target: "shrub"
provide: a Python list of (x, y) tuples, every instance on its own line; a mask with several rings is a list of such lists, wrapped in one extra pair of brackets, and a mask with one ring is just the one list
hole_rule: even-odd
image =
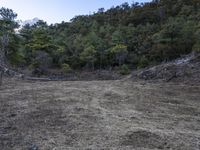
[(193, 46), (193, 51), (199, 53), (200, 53), (200, 44), (198, 43)]
[(64, 63), (63, 65), (62, 63), (62, 69), (64, 73), (68, 73), (72, 71), (72, 70), (69, 64)]
[(149, 65), (149, 61), (148, 60), (146, 57), (141, 57), (141, 58), (138, 65), (138, 69), (144, 68), (148, 66)]
[(127, 65), (125, 65), (125, 64), (121, 66), (120, 69), (120, 74), (125, 75), (130, 74), (130, 71)]

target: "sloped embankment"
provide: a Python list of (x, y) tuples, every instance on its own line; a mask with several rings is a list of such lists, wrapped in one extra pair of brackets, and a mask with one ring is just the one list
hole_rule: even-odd
[(171, 81), (178, 82), (194, 84), (200, 84), (200, 54), (191, 54), (176, 60), (172, 62), (164, 63), (150, 68), (146, 68), (138, 71), (133, 72), (132, 77), (135, 79), (152, 80), (162, 80), (167, 82)]

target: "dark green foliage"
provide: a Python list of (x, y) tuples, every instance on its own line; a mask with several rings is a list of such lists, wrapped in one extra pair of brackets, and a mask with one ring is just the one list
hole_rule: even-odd
[(146, 67), (150, 64), (149, 63), (148, 59), (144, 56), (142, 57), (141, 57), (138, 63), (138, 69)]
[(127, 46), (126, 46), (122, 44), (118, 44), (108, 50), (108, 54), (110, 55), (112, 59), (111, 63), (113, 64), (117, 64), (116, 63), (120, 66), (123, 65), (127, 57), (128, 52), (127, 50)]
[(129, 67), (128, 66), (124, 64), (124, 66), (123, 64), (120, 68), (120, 74), (124, 75), (128, 75), (130, 72)]
[(80, 55), (80, 59), (86, 64), (88, 64), (86, 65), (92, 67), (93, 71), (94, 69), (94, 64), (96, 60), (96, 51), (94, 46), (92, 45), (88, 45)]
[[(16, 35), (14, 30), (19, 27), (15, 20), (17, 16), (17, 14), (13, 12), (13, 10), (2, 7), (1, 9), (0, 7), (0, 65), (4, 65), (8, 63), (8, 61), (12, 64), (15, 65), (17, 65), (23, 62), (23, 56), (20, 52), (19, 50), (20, 42), (21, 41), (19, 36), (17, 34)], [(7, 57), (8, 58), (10, 59), (7, 60)]]
[[(38, 67), (38, 54), (43, 55), (49, 64), (48, 67), (57, 67), (62, 68), (64, 64), (68, 64), (70, 68), (75, 69), (87, 68), (88, 69), (104, 69), (118, 67), (125, 71), (127, 68), (123, 66), (128, 66), (131, 68), (140, 68), (159, 63), (163, 61), (168, 61), (193, 51), (200, 52), (200, 0), (153, 0), (152, 2), (143, 4), (133, 3), (131, 6), (127, 3), (111, 8), (106, 11), (102, 8), (92, 15), (75, 16), (70, 22), (61, 22), (63, 23), (48, 26), (44, 21), (40, 21), (36, 24), (32, 26), (26, 25), (20, 31), (20, 38), (13, 40), (14, 41), (21, 41), (19, 42), (10, 42), (10, 52), (9, 57), (14, 63), (18, 63), (20, 59), (24, 58), (22, 62), (29, 66), (29, 65)], [(15, 56), (16, 60), (12, 57)]]
[(64, 63), (63, 65), (62, 63), (62, 69), (64, 73), (68, 73), (72, 71), (71, 66), (70, 68), (69, 64)]

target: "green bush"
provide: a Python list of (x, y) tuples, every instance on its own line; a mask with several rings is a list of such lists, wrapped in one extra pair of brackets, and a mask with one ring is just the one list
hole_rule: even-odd
[(193, 46), (193, 51), (199, 53), (200, 53), (200, 44), (198, 43)]
[(69, 64), (64, 63), (63, 65), (62, 63), (62, 69), (64, 73), (68, 73), (72, 71), (72, 70)]
[(39, 67), (40, 66), (39, 62), (35, 62), (35, 61), (31, 63), (28, 68), (30, 69), (34, 69)]
[(147, 58), (145, 57), (141, 57), (141, 58), (137, 67), (139, 69), (147, 67), (149, 64), (149, 62)]
[(130, 74), (130, 70), (127, 65), (125, 65), (125, 64), (121, 66), (120, 69), (120, 74), (125, 75)]

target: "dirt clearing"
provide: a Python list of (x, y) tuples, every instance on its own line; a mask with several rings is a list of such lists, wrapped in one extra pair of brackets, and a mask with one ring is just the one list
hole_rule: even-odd
[(102, 149), (125, 150), (139, 149), (137, 150), (162, 149), (191, 150), (196, 150), (200, 149), (200, 86), (190, 86), (178, 84), (166, 83), (150, 83), (126, 81), (96, 81), (42, 82), (34, 82), (10, 80), (6, 79), (2, 87), (0, 87), (0, 150), (64, 150), (87, 149), (98, 150)]

